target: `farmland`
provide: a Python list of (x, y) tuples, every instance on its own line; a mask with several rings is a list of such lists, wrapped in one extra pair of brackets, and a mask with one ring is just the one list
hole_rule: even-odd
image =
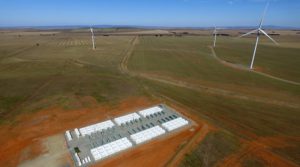
[[(187, 144), (197, 132), (179, 134), (170, 140), (170, 147), (164, 146), (166, 155), (161, 154), (160, 166), (173, 164), (173, 153), (181, 146), (189, 152), (184, 154), (179, 165), (184, 166), (259, 166), (296, 166), (300, 164), (298, 156), (300, 145), (299, 123), (300, 113), (300, 86), (258, 74), (251, 71), (232, 68), (221, 63), (213, 56), (211, 47), (212, 37), (205, 31), (198, 30), (206, 35), (196, 36), (191, 35), (179, 37), (173, 36), (156, 37), (148, 34), (144, 36), (136, 36), (140, 33), (127, 29), (117, 35), (112, 35), (115, 30), (96, 30), (96, 51), (91, 50), (91, 42), (88, 32), (83, 30), (44, 32), (2, 31), (0, 35), (0, 118), (2, 128), (0, 134), (10, 134), (0, 139), (6, 146), (0, 148), (0, 152), (7, 152), (11, 157), (3, 154), (1, 163), (15, 166), (27, 160), (31, 160), (38, 156), (33, 154), (31, 158), (21, 158), (22, 150), (38, 139), (61, 133), (69, 128), (78, 127), (101, 118), (105, 119), (117, 114), (158, 103), (167, 103), (193, 118), (201, 127), (205, 125), (209, 126), (205, 136), (195, 144)], [(299, 36), (283, 35), (275, 38), (283, 45), (275, 46), (263, 39), (258, 51), (255, 67), (256, 71), (294, 82), (300, 82), (300, 59), (299, 55), (300, 45)], [(248, 66), (252, 53), (254, 38), (237, 39), (232, 37), (220, 37), (214, 50), (218, 58), (227, 62), (241, 66)], [(127, 166), (140, 165), (144, 162), (154, 162), (146, 156), (152, 151), (159, 153), (159, 147), (150, 144), (133, 151), (125, 157), (119, 155), (116, 160), (128, 159)], [(139, 162), (129, 159), (138, 154)], [(115, 164), (113, 160), (103, 163), (108, 166)], [(50, 130), (40, 131), (50, 125), (54, 128)], [(103, 36), (99, 34), (108, 31), (110, 36)], [(165, 139), (157, 143), (167, 145)], [(26, 132), (20, 132), (23, 127), (27, 127)], [(24, 142), (18, 140), (23, 137)], [(152, 31), (155, 33), (163, 31)]]
[[(141, 73), (143, 77), (151, 80), (146, 82), (150, 90), (159, 94), (170, 98), (194, 109), (197, 114), (201, 117), (205, 117), (234, 134), (243, 138), (250, 139), (250, 141), (272, 136), (273, 138), (285, 136), (286, 140), (292, 143), (284, 149), (277, 146), (267, 146), (269, 150), (275, 150), (284, 156), (297, 161), (297, 158), (293, 154), (299, 147), (299, 137), (297, 133), (299, 126), (295, 126), (297, 122), (299, 111), (299, 106), (291, 107), (287, 107), (287, 105), (279, 105), (290, 103), (297, 104), (299, 101), (299, 86), (282, 82), (253, 73), (249, 71), (244, 71), (230, 68), (223, 65), (213, 59), (209, 48), (207, 47), (211, 42), (209, 37), (190, 37), (178, 38), (168, 37), (160, 39), (153, 37), (141, 38), (129, 62), (129, 68), (136, 72)], [(290, 59), (279, 60), (279, 56), (275, 58), (278, 62), (289, 64), (290, 68), (285, 68), (286, 72), (291, 74), (288, 79), (294, 79), (296, 82), (299, 77), (298, 71), (299, 58), (292, 53), (283, 55), (292, 57)], [(217, 54), (222, 56), (223, 46), (231, 42), (227, 42), (235, 39), (221, 39), (221, 49), (217, 48)], [(201, 162), (201, 160), (197, 161), (196, 157), (201, 157), (202, 154), (195, 152), (188, 157), (193, 163)], [(237, 147), (240, 143), (227, 142), (228, 146), (225, 145), (215, 149), (220, 150), (229, 149), (223, 147)], [(275, 72), (271, 73), (275, 75), (277, 66), (267, 62), (264, 66)], [(199, 88), (206, 88), (206, 90), (217, 88), (222, 90), (231, 91), (227, 94), (219, 91), (207, 91)], [(264, 165), (270, 164), (269, 160), (257, 157)], [(237, 98), (234, 94), (249, 96), (249, 98)], [(212, 142), (222, 142), (222, 138), (212, 139)], [(172, 86), (166, 85), (164, 81), (174, 82)], [(275, 104), (265, 99), (279, 100)], [(162, 81), (160, 84), (151, 81)], [(257, 153), (249, 151), (249, 155)], [(199, 146), (200, 150), (206, 146)], [(186, 160), (186, 165), (191, 163)], [(286, 48), (275, 48), (279, 50)], [(231, 53), (225, 56), (230, 57)], [(260, 102), (256, 100), (262, 98)], [(193, 154), (198, 155), (193, 158)], [(278, 56), (281, 53), (277, 51)], [(214, 143), (212, 145), (218, 145)]]

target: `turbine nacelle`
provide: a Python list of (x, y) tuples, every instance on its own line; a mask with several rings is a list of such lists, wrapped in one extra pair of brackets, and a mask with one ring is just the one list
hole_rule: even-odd
[(253, 30), (238, 37), (240, 38), (251, 35), (252, 34), (257, 34), (255, 35), (260, 36), (262, 34), (269, 38), (274, 44), (279, 45), (275, 40), (266, 33), (263, 29), (260, 28)]

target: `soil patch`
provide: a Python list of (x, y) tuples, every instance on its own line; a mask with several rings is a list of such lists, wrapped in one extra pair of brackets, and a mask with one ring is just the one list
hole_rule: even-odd
[(2, 125), (0, 129), (0, 144), (1, 142), (0, 151), (0, 166), (15, 166), (25, 160), (29, 160), (35, 157), (39, 154), (43, 152), (42, 148), (38, 150), (37, 142), (42, 140), (47, 137), (60, 133), (62, 134), (65, 130), (76, 128), (106, 120), (116, 116), (120, 115), (154, 105), (160, 102), (143, 97), (133, 97), (125, 100), (116, 105), (96, 106), (92, 108), (77, 110), (66, 110), (59, 108), (53, 108), (33, 113), (26, 113), (19, 115), (14, 123)]

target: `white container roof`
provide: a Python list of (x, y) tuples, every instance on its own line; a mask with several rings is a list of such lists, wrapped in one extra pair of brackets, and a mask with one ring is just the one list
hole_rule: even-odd
[(81, 166), (82, 165), (79, 157), (77, 153), (75, 153), (76, 163), (77, 161), (78, 166)]
[(65, 132), (68, 142), (69, 141), (73, 140), (72, 139), (72, 137), (69, 130)]
[(164, 123), (161, 125), (169, 131), (171, 131), (186, 125), (188, 124), (188, 121), (182, 118), (183, 117), (179, 117), (175, 119)]
[(130, 136), (131, 139), (135, 141), (136, 144), (139, 144), (152, 139), (165, 133), (165, 130), (161, 128), (161, 127), (157, 125), (157, 126), (150, 128), (140, 132), (134, 134)]
[(92, 125), (84, 127), (79, 129), (80, 133), (84, 136), (86, 135), (90, 135), (91, 133), (95, 133), (95, 132), (104, 130), (112, 127), (116, 125), (110, 120), (107, 121), (103, 122), (102, 122)]
[(124, 123), (132, 121), (140, 118), (140, 116), (136, 113), (133, 113), (123, 116), (115, 118), (114, 121), (119, 125), (123, 124)]
[(106, 144), (93, 149), (91, 149), (91, 153), (96, 161), (102, 159), (106, 158), (106, 157), (111, 155), (129, 148), (132, 147), (132, 143), (129, 141), (127, 137), (125, 137), (120, 139)]
[(154, 106), (156, 107), (152, 107), (144, 110), (139, 111), (138, 113), (145, 117), (156, 113), (162, 112), (164, 110), (160, 107), (158, 106)]
[(74, 130), (77, 137), (79, 138), (80, 134), (79, 130), (76, 128)]

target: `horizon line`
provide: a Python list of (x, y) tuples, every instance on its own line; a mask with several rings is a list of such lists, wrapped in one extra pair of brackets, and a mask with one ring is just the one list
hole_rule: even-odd
[[(153, 25), (149, 26), (143, 25), (120, 25), (116, 24), (110, 25), (109, 24), (105, 25), (98, 24), (94, 25), (81, 24), (77, 25), (76, 24), (72, 25), (44, 25), (24, 26), (20, 25), (16, 26), (1, 26), (0, 24), (0, 29), (28, 29), (37, 29), (41, 28), (46, 29), (68, 29), (87, 28), (93, 27), (98, 28), (140, 28), (149, 29), (153, 28), (168, 29), (174, 29), (172, 28), (181, 29), (205, 29), (218, 27), (231, 29), (238, 28), (242, 29), (253, 28), (258, 27), (256, 26), (249, 26), (251, 25), (245, 26), (241, 26), (237, 25), (233, 26), (161, 26)], [(270, 28), (277, 29), (300, 29), (300, 27), (288, 26), (268, 25), (264, 25), (263, 27), (270, 29)]]

